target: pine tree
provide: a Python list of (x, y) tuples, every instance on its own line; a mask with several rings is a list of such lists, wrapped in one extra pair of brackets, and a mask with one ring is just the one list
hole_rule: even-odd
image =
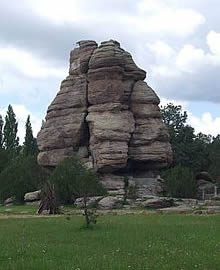
[(38, 151), (36, 140), (33, 135), (32, 127), (31, 124), (30, 119), (30, 115), (28, 115), (27, 120), (25, 125), (26, 129), (25, 139), (24, 144), (24, 153), (26, 156), (29, 155), (33, 155), (37, 153)]
[(3, 147), (3, 125), (4, 123), (1, 114), (0, 117), (0, 149), (4, 148)]
[(17, 153), (19, 150), (19, 139), (17, 136), (17, 134), (18, 124), (16, 120), (16, 116), (11, 105), (9, 105), (5, 119), (5, 123), (3, 131), (3, 137), (4, 135), (3, 141), (3, 145), (5, 149), (11, 151), (9, 152)]

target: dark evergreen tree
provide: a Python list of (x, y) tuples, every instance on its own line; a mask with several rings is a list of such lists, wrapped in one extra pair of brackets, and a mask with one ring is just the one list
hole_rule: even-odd
[(210, 135), (205, 135), (201, 133), (196, 135), (194, 130), (191, 126), (187, 125), (187, 115), (186, 111), (182, 111), (182, 107), (170, 103), (165, 106), (161, 108), (162, 117), (165, 124), (167, 125), (170, 135), (174, 158), (173, 166), (181, 165), (183, 166), (192, 168), (196, 172), (203, 170), (207, 170), (209, 166), (209, 160), (208, 156), (209, 148), (212, 138)]
[[(0, 194), (0, 202), (4, 201), (7, 197), (15, 196), (18, 202), (23, 202), (25, 193), (39, 189), (45, 181), (47, 176), (43, 169), (38, 165), (37, 161), (37, 157), (36, 155), (24, 157), (21, 154), (10, 161), (6, 168), (0, 173), (0, 187), (1, 185)], [(7, 152), (9, 151), (4, 150)]]
[(1, 173), (9, 164), (11, 159), (11, 155), (10, 152), (2, 148), (0, 148), (0, 175)]
[(189, 168), (181, 166), (182, 165), (178, 165), (166, 171), (167, 189), (168, 195), (173, 197), (180, 198), (195, 198), (196, 196), (196, 183), (194, 175), (193, 170)]
[(19, 149), (19, 139), (17, 135), (18, 125), (18, 124), (16, 120), (16, 116), (11, 105), (9, 105), (5, 119), (5, 123), (3, 131), (4, 138), (3, 139), (3, 147), (7, 150), (13, 153), (18, 153)]
[(24, 148), (24, 155), (32, 155), (37, 153), (38, 151), (37, 145), (36, 138), (34, 138), (31, 124), (30, 119), (30, 115), (28, 115), (27, 120), (25, 125), (26, 131), (25, 135)]
[(3, 147), (3, 125), (4, 123), (1, 114), (0, 117), (0, 149), (4, 148)]
[(212, 176), (219, 184), (220, 186), (220, 135), (218, 135), (218, 136), (214, 138), (212, 144), (210, 146), (209, 156), (210, 162), (209, 171)]
[(186, 122), (188, 116), (186, 111), (183, 112), (182, 109), (181, 105), (179, 105), (175, 106), (174, 104), (170, 103), (165, 106), (161, 107), (161, 112), (164, 123), (166, 124), (169, 130), (169, 132), (171, 136), (171, 140), (180, 133), (181, 129), (185, 126)]

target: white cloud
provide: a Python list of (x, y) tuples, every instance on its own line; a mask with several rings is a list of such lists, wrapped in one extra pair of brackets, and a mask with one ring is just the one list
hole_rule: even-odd
[(27, 3), (30, 4), (35, 13), (40, 16), (45, 17), (50, 20), (58, 24), (68, 22), (76, 22), (82, 19), (82, 14), (79, 7), (80, 6), (80, 2), (76, 0), (61, 0), (63, 1), (57, 0), (42, 0), (32, 1), (28, 0)]
[(171, 77), (179, 79), (189, 73), (193, 75), (195, 80), (204, 72), (209, 69), (214, 69), (220, 66), (220, 33), (210, 31), (206, 37), (209, 50), (207, 52), (203, 49), (195, 46), (191, 44), (186, 44), (178, 50), (173, 48), (166, 43), (162, 40), (157, 41), (149, 43), (146, 47), (150, 50), (154, 58), (153, 63), (150, 68), (155, 79), (159, 77), (170, 79)]
[(142, 0), (138, 6), (141, 17), (139, 19), (139, 26), (142, 31), (147, 32), (169, 34), (173, 34), (178, 36), (182, 36), (182, 37), (190, 35), (195, 32), (195, 31), (200, 25), (204, 24), (206, 20), (204, 16), (197, 11), (189, 8), (178, 8), (172, 7), (172, 4), (159, 0), (158, 1), (152, 0)]
[(220, 117), (213, 118), (213, 117), (210, 112), (206, 112), (202, 114), (201, 117), (194, 116), (192, 113), (189, 113), (189, 118), (188, 123), (195, 128), (195, 132), (197, 133), (201, 132), (205, 134), (210, 134), (214, 136), (217, 136), (220, 132)]
[[(93, 1), (93, 6), (85, 0), (78, 1), (76, 0), (40, 0), (36, 1), (32, 0), (26, 0), (27, 4), (30, 6), (34, 13), (49, 20), (51, 22), (55, 24), (63, 24), (68, 23), (74, 26), (79, 25), (82, 27), (94, 26), (100, 23), (103, 25), (109, 24), (108, 31), (116, 24), (124, 25), (125, 27), (124, 31), (131, 28), (135, 29), (135, 33), (156, 33), (159, 35), (169, 34), (184, 37), (192, 34), (200, 25), (205, 23), (205, 17), (197, 11), (189, 8), (176, 8), (173, 4), (163, 0), (146, 0), (138, 1), (134, 4), (133, 13), (132, 15), (125, 12), (126, 9), (120, 9), (120, 3), (116, 5), (119, 9), (110, 10), (102, 8), (105, 6), (98, 1)], [(99, 31), (103, 31), (100, 28)]]
[(157, 76), (166, 77), (168, 79), (172, 79), (172, 77), (177, 77), (179, 75), (178, 71), (171, 66), (169, 65), (165, 65), (166, 64), (162, 65), (153, 65), (151, 68), (152, 76), (157, 77)]
[(217, 136), (220, 132), (220, 117), (216, 117), (214, 118), (210, 112), (205, 112), (200, 116), (195, 116), (188, 108), (189, 104), (190, 103), (182, 100), (180, 100), (161, 98), (161, 102), (160, 105), (165, 106), (170, 103), (171, 103), (177, 106), (177, 105), (181, 105), (182, 109), (182, 111), (186, 111), (188, 116), (187, 123), (188, 124), (194, 128), (196, 134), (201, 132), (201, 133), (209, 135)]
[(196, 48), (193, 46), (189, 44), (187, 45), (186, 45), (181, 49), (176, 58), (176, 67), (182, 71), (185, 72), (196, 72), (197, 70), (200, 66), (205, 64), (208, 59), (206, 59), (207, 55), (206, 57), (204, 50), (200, 49), (201, 48)]
[(220, 55), (220, 33), (218, 33), (214, 31), (210, 31), (207, 36), (207, 43), (212, 54), (213, 53), (215, 55)]
[[(38, 115), (36, 115), (28, 110), (24, 105), (18, 104), (12, 104), (13, 110), (16, 116), (16, 120), (18, 121), (18, 136), (20, 140), (20, 144), (22, 144), (24, 140), (25, 134), (25, 125), (28, 115), (30, 115), (30, 119), (33, 131), (33, 135), (36, 137), (38, 132), (40, 131), (41, 126), (42, 122), (42, 118)], [(7, 110), (7, 108), (2, 108), (4, 109), (0, 110), (0, 115), (2, 115), (4, 120)]]
[(0, 71), (2, 72), (9, 67), (9, 68), (13, 68), (17, 70), (19, 72), (26, 76), (31, 77), (37, 78), (38, 77), (47, 77), (51, 76), (58, 77), (64, 77), (66, 73), (65, 69), (61, 68), (55, 68), (49, 65), (43, 61), (34, 57), (33, 55), (25, 51), (20, 50), (15, 48), (0, 48)]
[(170, 60), (171, 57), (175, 56), (175, 50), (171, 47), (165, 42), (161, 40), (158, 40), (152, 43), (148, 43), (147, 46), (150, 50), (155, 56), (159, 61)]

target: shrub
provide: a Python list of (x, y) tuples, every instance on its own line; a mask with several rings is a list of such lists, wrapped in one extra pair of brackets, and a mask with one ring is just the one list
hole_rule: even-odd
[(72, 203), (74, 199), (79, 197), (83, 197), (84, 209), (84, 214), (87, 227), (91, 223), (96, 223), (96, 220), (94, 212), (88, 210), (88, 204), (87, 206), (88, 197), (97, 195), (101, 195), (105, 194), (105, 190), (101, 184), (99, 180), (92, 170), (88, 169), (82, 164), (81, 164), (79, 160), (75, 158), (69, 158), (64, 161), (59, 165), (57, 167), (51, 175), (49, 181), (55, 188), (55, 193), (59, 200), (64, 203)]
[(88, 196), (102, 195), (105, 193), (104, 189), (95, 174), (92, 170), (86, 168), (78, 159), (74, 158), (68, 158), (58, 165), (54, 172), (50, 175), (49, 180), (52, 184), (55, 184), (56, 193), (61, 203), (67, 204), (72, 203), (76, 198), (85, 196), (90, 197)]
[(195, 198), (197, 189), (196, 188), (196, 183), (193, 171), (189, 168), (179, 165), (177, 166), (172, 168), (166, 171), (165, 176), (165, 177), (167, 184), (167, 189), (168, 195), (173, 197), (180, 198)]
[(2, 201), (9, 197), (15, 196), (17, 202), (23, 202), (25, 193), (39, 189), (41, 185), (45, 178), (45, 174), (41, 167), (38, 165), (36, 156), (31, 156), (25, 157), (21, 156), (14, 159), (10, 163), (0, 174), (0, 200)]

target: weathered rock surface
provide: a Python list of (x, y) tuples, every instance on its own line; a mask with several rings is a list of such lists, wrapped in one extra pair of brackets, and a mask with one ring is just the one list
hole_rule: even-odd
[[(172, 160), (172, 153), (167, 129), (162, 121), (159, 106), (160, 99), (144, 80), (146, 76), (146, 72), (138, 67), (134, 62), (130, 54), (121, 48), (119, 43), (113, 40), (102, 42), (99, 47), (95, 41), (85, 40), (78, 43), (78, 47), (73, 50), (70, 55), (70, 62), (69, 75), (61, 84), (60, 90), (48, 109), (46, 119), (38, 135), (37, 140), (40, 152), (38, 156), (39, 164), (46, 167), (55, 167), (58, 163), (74, 154), (100, 175), (103, 181), (111, 175), (112, 179), (107, 182), (114, 181), (116, 187), (110, 189), (114, 190), (123, 190), (123, 180), (125, 175), (135, 182), (135, 171), (151, 171), (168, 166)], [(149, 192), (160, 193), (160, 187), (156, 188), (157, 181), (150, 180), (146, 178), (145, 185), (149, 181)], [(114, 180), (118, 178), (119, 182)]]
[(16, 201), (14, 196), (13, 196), (9, 198), (8, 198), (4, 201), (4, 205), (6, 206), (10, 206), (14, 204), (15, 202)]
[[(99, 196), (89, 197), (86, 205), (90, 208), (95, 208), (99, 210), (104, 210), (121, 209), (135, 211), (142, 209), (144, 209), (152, 211), (156, 211), (160, 213), (168, 213), (187, 214), (191, 213), (196, 214), (215, 214), (220, 213), (220, 201), (211, 200), (207, 200), (187, 199), (166, 197), (162, 197), (149, 195), (144, 197), (139, 197), (135, 199), (128, 199), (124, 201), (124, 195), (106, 195), (105, 197)], [(80, 209), (84, 209), (83, 198), (79, 198), (74, 202), (74, 206)]]
[(142, 200), (138, 201), (138, 199), (135, 203), (136, 206), (139, 207), (155, 209), (164, 208), (170, 207), (174, 205), (174, 202), (172, 198), (162, 197), (154, 197), (152, 198), (147, 199), (149, 200), (141, 201)]
[(197, 197), (203, 199), (210, 199), (216, 196), (216, 191), (217, 187), (215, 182), (214, 180), (208, 172), (201, 172), (196, 175), (197, 187)]
[(28, 202), (32, 201), (35, 201), (40, 200), (41, 190), (36, 190), (38, 191), (30, 192), (25, 194), (24, 199), (25, 202), (30, 201)]
[[(87, 200), (87, 206), (88, 208), (92, 208), (97, 207), (98, 202), (103, 199), (103, 196), (96, 196), (92, 197), (89, 197)], [(74, 203), (74, 206), (78, 208), (83, 208), (84, 206), (84, 198), (80, 197), (81, 198), (77, 198)]]
[(101, 209), (117, 209), (122, 207), (123, 201), (123, 197), (117, 197), (119, 196), (111, 197), (113, 196), (109, 196), (104, 198), (98, 202), (98, 208)]

